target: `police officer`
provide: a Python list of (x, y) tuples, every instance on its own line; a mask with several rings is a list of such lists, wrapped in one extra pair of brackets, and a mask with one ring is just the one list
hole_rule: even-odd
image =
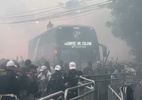
[(20, 86), (18, 77), (17, 72), (17, 67), (14, 62), (10, 60), (10, 61), (7, 62), (6, 66), (5, 71), (1, 72), (0, 75), (0, 94), (2, 94), (3, 95), (2, 99), (0, 100), (15, 100), (15, 98), (8, 96), (3, 96), (5, 95), (9, 94), (13, 94), (17, 96), (18, 97), (19, 96)]
[[(47, 88), (47, 93), (50, 94), (63, 90), (62, 91), (64, 90), (64, 78), (61, 71), (61, 67), (62, 66), (58, 65), (56, 66), (55, 67), (55, 72), (52, 76), (51, 74), (51, 79), (49, 81)], [(58, 97), (53, 98), (56, 100)]]
[[(79, 76), (83, 74), (82, 73), (81, 71), (77, 71), (76, 67), (76, 63), (74, 62), (70, 62), (69, 65), (69, 72), (64, 76), (65, 80), (65, 86), (66, 88), (73, 87), (78, 85)], [(68, 99), (70, 99), (77, 96), (78, 94), (77, 95), (77, 90), (74, 90), (70, 92), (68, 96)]]

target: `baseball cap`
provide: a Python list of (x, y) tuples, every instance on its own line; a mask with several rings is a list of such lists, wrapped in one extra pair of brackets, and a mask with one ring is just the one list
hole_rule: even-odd
[(41, 72), (47, 69), (47, 67), (45, 66), (41, 66), (40, 71)]
[(7, 62), (6, 67), (10, 67), (11, 66), (17, 67), (14, 62), (10, 60), (10, 61)]
[(76, 65), (75, 62), (70, 62), (69, 65), (69, 69), (76, 69)]
[(59, 71), (60, 69), (61, 71), (61, 66), (60, 65), (56, 65), (55, 68), (55, 70)]

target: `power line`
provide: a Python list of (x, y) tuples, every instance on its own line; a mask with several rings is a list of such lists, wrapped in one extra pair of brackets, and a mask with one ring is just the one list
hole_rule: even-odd
[[(86, 13), (95, 10), (95, 9), (99, 9), (101, 8), (108, 5), (110, 2), (107, 2), (103, 4), (99, 4), (97, 6), (94, 7), (92, 6), (91, 8), (88, 9), (84, 9), (82, 10), (81, 8), (81, 10), (82, 12), (81, 13), (74, 13), (74, 11), (76, 11), (76, 9), (75, 10), (65, 11), (61, 13), (60, 16), (59, 15), (60, 12), (58, 13), (47, 16), (41, 17), (36, 19), (28, 19), (28, 20), (22, 20), (22, 21), (7, 22), (5, 24), (24, 23), (24, 22), (35, 21), (35, 20), (43, 20), (43, 19), (54, 19), (58, 17), (63, 17), (63, 16), (74, 16), (74, 15), (78, 15), (82, 13)], [(102, 6), (102, 7), (98, 7), (98, 6)], [(95, 8), (95, 7), (98, 7), (98, 8)], [(77, 9), (80, 10), (80, 9)], [(88, 8), (88, 7), (87, 8)], [(83, 10), (84, 10), (84, 11)], [(4, 23), (3, 23), (4, 24)]]
[[(61, 6), (59, 6), (55, 8), (50, 9), (52, 8), (48, 9), (50, 8), (47, 9), (47, 8), (42, 11), (38, 12), (37, 11), (39, 10), (31, 11), (32, 13), (31, 14), (27, 14), (26, 12), (26, 14), (18, 15), (4, 16), (1, 16), (0, 18), (5, 18), (3, 19), (8, 18), (22, 17), (30, 16), (40, 14), (38, 13), (42, 13), (50, 11), (51, 13), (51, 11), (55, 11), (61, 9)], [(44, 12), (44, 10), (45, 10), (45, 11)]]
[[(33, 13), (44, 10), (50, 10), (52, 8), (61, 7), (61, 5), (55, 5), (57, 6), (53, 6), (46, 8), (47, 7), (38, 9), (35, 10), (32, 10), (27, 12), (27, 11), (20, 13), (16, 13), (8, 15), (0, 16), (1, 17), (8, 17), (17, 16), (24, 15), (29, 13)], [(94, 3), (95, 0), (89, 0), (94, 2), (88, 2), (90, 3)], [(63, 6), (62, 5), (62, 7), (63, 7)]]
[[(58, 14), (55, 16), (56, 15), (50, 16), (52, 18), (61, 17), (69, 15), (69, 16), (73, 14), (73, 15), (76, 14), (80, 14), (78, 13), (74, 13), (74, 11), (72, 12), (66, 12), (61, 15), (61, 13), (59, 17), (59, 14)], [(82, 13), (89, 11), (97, 9), (95, 8), (97, 7), (93, 7), (91, 10), (91, 8), (82, 10), (82, 11), (79, 12)], [(103, 7), (107, 5), (109, 3), (101, 5), (102, 7), (103, 5)], [(44, 18), (44, 17), (42, 18), (43, 20)], [(99, 8), (98, 7), (98, 9), (99, 9)], [(47, 18), (48, 18), (49, 17), (47, 17)], [(46, 18), (46, 17), (45, 17), (45, 18)]]
[[(93, 9), (92, 11), (90, 11), (78, 14), (79, 15), (75, 15), (65, 18), (54, 20), (52, 21), (57, 21), (66, 20), (77, 17), (83, 15), (85, 15), (89, 14), (94, 11)], [(95, 10), (102, 10), (104, 8), (96, 8)]]
[[(58, 6), (57, 8), (54, 8), (54, 9), (48, 9), (49, 10), (41, 11), (41, 12), (37, 12), (37, 13), (34, 12), (33, 14), (17, 15), (15, 16), (4, 17), (5, 20), (6, 18), (20, 18), (21, 17), (33, 16), (33, 15), (36, 15), (37, 16), (38, 14), (47, 13), (48, 12), (48, 13), (52, 13), (53, 11), (58, 11), (59, 9), (61, 9), (61, 6), (60, 7)], [(102, 2), (97, 4), (92, 4), (92, 5), (89, 5), (84, 7), (81, 7), (81, 8), (76, 8), (72, 10), (69, 10), (67, 12), (74, 11), (74, 10), (85, 9), (89, 7), (92, 7), (93, 6), (101, 5), (101, 3), (106, 3), (106, 1), (105, 2)], [(62, 13), (61, 11), (60, 13)], [(108, 1), (107, 1), (108, 2)]]
[[(95, 8), (97, 9), (92, 9), (94, 10), (86, 12), (82, 13), (77, 14), (79, 15), (73, 15), (69, 17), (60, 19), (54, 20), (54, 18), (50, 18), (55, 21), (67, 20), (81, 15), (85, 15), (90, 13), (95, 10), (100, 10), (104, 8)], [(36, 21), (34, 20), (29, 20), (27, 21), (19, 21), (15, 22), (3, 23), (1, 24), (11, 24), (22, 23)]]
[(7, 15), (0, 16), (1, 17), (10, 17), (20, 15), (32, 13), (44, 10), (49, 10), (55, 8), (60, 7), (60, 5), (55, 5), (53, 6), (41, 8), (34, 10), (27, 11), (21, 12), (16, 13)]

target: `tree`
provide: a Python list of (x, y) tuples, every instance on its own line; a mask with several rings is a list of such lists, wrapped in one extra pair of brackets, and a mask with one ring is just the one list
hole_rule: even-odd
[(116, 35), (116, 37), (126, 41), (126, 42), (132, 49), (131, 51), (132, 53), (135, 57), (138, 62), (142, 61), (142, 11), (141, 13), (142, 7), (142, 0), (109, 0), (113, 2), (109, 5), (109, 7), (111, 10), (112, 19), (111, 20), (107, 22), (107, 26), (110, 27), (112, 32), (115, 37)]

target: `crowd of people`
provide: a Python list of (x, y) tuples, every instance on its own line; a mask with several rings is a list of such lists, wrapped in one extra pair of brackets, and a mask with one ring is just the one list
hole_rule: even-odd
[[(2, 59), (1, 61), (0, 59), (0, 94), (3, 94), (2, 100), (15, 100), (13, 97), (5, 96), (5, 94), (12, 94), (16, 95), (19, 99), (20, 100), (35, 100), (36, 98), (40, 98), (51, 94), (59, 91), (63, 91), (69, 87), (73, 87), (78, 85), (78, 80), (80, 75), (92, 75), (109, 74), (113, 74), (111, 78), (113, 79), (118, 78), (119, 78), (119, 74), (130, 72), (133, 72), (140, 75), (142, 71), (137, 68), (141, 68), (142, 67), (137, 67), (133, 68), (132, 66), (128, 67), (128, 65), (120, 64), (118, 64), (114, 66), (111, 62), (106, 65), (104, 67), (102, 63), (98, 61), (96, 62), (96, 66), (93, 65), (92, 62), (88, 62), (88, 63), (85, 68), (81, 71), (77, 70), (77, 67), (75, 62), (71, 62), (68, 64), (61, 61), (54, 67), (50, 66), (50, 64), (48, 61), (44, 61), (40, 66), (38, 65), (33, 64), (30, 59), (24, 60), (26, 61), (19, 62), (15, 60)], [(77, 96), (77, 90), (72, 90), (74, 91), (71, 91), (68, 97), (68, 99)], [(56, 99), (59, 97), (56, 97), (52, 99)]]
[[(9, 96), (11, 94), (12, 94), (16, 95), (19, 99), (20, 100), (35, 100), (38, 98), (40, 98), (59, 91), (63, 91), (67, 88), (75, 86), (77, 86), (78, 82), (79, 76), (83, 74), (82, 72), (77, 70), (75, 62), (70, 62), (68, 65), (68, 68), (64, 68), (64, 64), (63, 61), (60, 61), (60, 63), (54, 67), (51, 67), (48, 61), (45, 61), (41, 67), (37, 66), (34, 64), (28, 59), (22, 63), (18, 63), (15, 59), (14, 61), (5, 59), (4, 59), (0, 61), (0, 94), (3, 95), (2, 98), (2, 100), (15, 100), (15, 98)], [(77, 96), (77, 90), (75, 90), (69, 93), (68, 99)], [(58, 97), (54, 98), (52, 98), (56, 100), (57, 98)], [(68, 69), (68, 71), (65, 71), (65, 69)], [(8, 93), (9, 95), (8, 96), (6, 96)], [(67, 64), (65, 64), (66, 65), (67, 67)]]

